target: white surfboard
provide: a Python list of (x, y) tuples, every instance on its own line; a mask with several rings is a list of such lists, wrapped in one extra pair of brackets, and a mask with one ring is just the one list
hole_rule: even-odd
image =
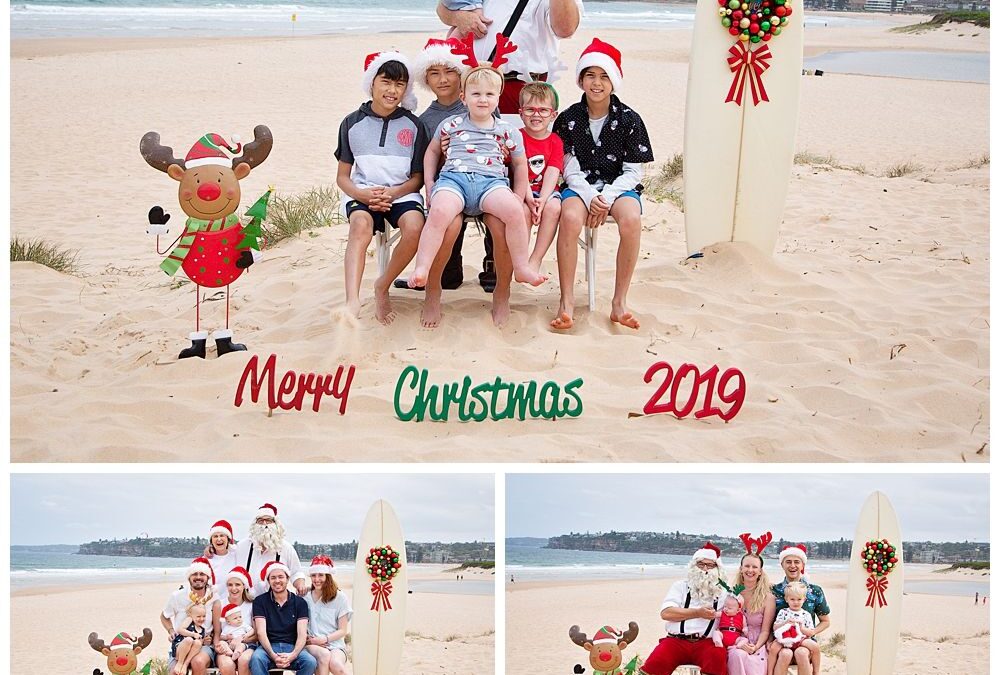
[[(365, 519), (359, 539), (354, 578), (351, 635), (353, 670), (354, 675), (399, 675), (405, 627), (405, 612), (408, 586), (405, 541), (397, 517), (388, 502), (381, 499), (372, 505)], [(381, 601), (377, 602), (371, 587), (374, 581), (368, 572), (366, 562), (371, 549), (389, 546), (399, 554), (400, 570), (390, 581), (391, 589), (386, 598), (392, 609), (385, 608)]]
[(684, 149), (685, 228), (689, 255), (717, 242), (748, 242), (768, 255), (773, 252), (786, 199), (793, 161), (803, 58), (803, 13), (801, 0), (791, 0), (792, 14), (781, 32), (766, 42), (746, 43), (754, 52), (766, 45), (771, 52), (770, 67), (760, 76), (769, 100), (755, 106), (747, 82), (741, 105), (726, 101), (734, 76), (727, 62), (730, 47), (739, 41), (722, 26), (717, 0), (698, 0), (690, 60), (685, 121)]
[[(847, 675), (891, 675), (899, 642), (904, 578), (902, 540), (896, 515), (886, 496), (880, 492), (874, 492), (866, 501), (861, 511), (852, 546), (848, 580), (845, 651)], [(898, 563), (892, 572), (885, 576), (888, 584), (884, 594), (887, 605), (880, 607), (877, 599), (873, 601), (874, 607), (866, 606), (869, 595), (867, 582), (870, 575), (863, 566), (860, 553), (867, 541), (886, 539), (896, 548)]]

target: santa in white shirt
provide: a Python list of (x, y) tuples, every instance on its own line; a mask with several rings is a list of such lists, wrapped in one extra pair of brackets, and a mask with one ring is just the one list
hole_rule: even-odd
[(247, 569), (254, 583), (253, 594), (257, 596), (267, 592), (268, 584), (260, 579), (260, 573), (269, 562), (280, 561), (290, 569), (290, 581), (300, 596), (309, 591), (306, 575), (302, 569), (297, 553), (292, 545), (285, 540), (285, 528), (277, 517), (278, 510), (273, 504), (266, 503), (259, 507), (254, 521), (249, 530), (249, 536), (238, 543), (236, 550), (236, 564)]

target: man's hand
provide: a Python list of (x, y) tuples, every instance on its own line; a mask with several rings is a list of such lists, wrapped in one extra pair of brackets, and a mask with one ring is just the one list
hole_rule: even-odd
[(275, 665), (279, 668), (285, 668), (290, 665), (291, 659), (290, 654), (286, 653), (275, 653), (273, 658)]
[(701, 619), (711, 620), (717, 618), (718, 616), (717, 612), (713, 608), (709, 607), (699, 607), (701, 608), (696, 608), (697, 618), (703, 618)]
[(367, 206), (371, 206), (373, 201), (375, 201), (381, 194), (385, 188), (378, 185), (377, 187), (367, 188), (360, 190), (356, 193), (355, 199), (363, 204)]
[(452, 15), (455, 21), (455, 30), (459, 38), (465, 37), (470, 32), (474, 33), (477, 38), (481, 38), (485, 36), (488, 30), (488, 26), (494, 21), (483, 16), (482, 8), (470, 11), (455, 11)]
[(380, 212), (388, 212), (391, 208), (392, 204), (396, 197), (395, 192), (393, 188), (384, 188), (375, 198), (370, 205), (370, 207), (373, 211)]
[(309, 591), (309, 587), (304, 579), (299, 579), (294, 582), (294, 586), (299, 596), (304, 596)]
[[(592, 199), (589, 207), (587, 223), (587, 227), (598, 227), (603, 224), (607, 216), (610, 211), (611, 205), (607, 203), (602, 195), (598, 195)], [(714, 610), (708, 609), (713, 612), (714, 616)], [(707, 619), (712, 617), (703, 617)]]

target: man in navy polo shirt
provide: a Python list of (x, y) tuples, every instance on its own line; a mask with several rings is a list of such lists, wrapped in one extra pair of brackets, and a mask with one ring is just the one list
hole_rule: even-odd
[(317, 667), (317, 660), (304, 649), (306, 643), (309, 614), (308, 606), (304, 599), (294, 593), (288, 593), (289, 568), (281, 562), (270, 562), (261, 571), (261, 579), (269, 585), (269, 591), (254, 598), (252, 614), (259, 647), (254, 650), (250, 665), (252, 675), (267, 675), (271, 667), (296, 670), (297, 675), (313, 675)]

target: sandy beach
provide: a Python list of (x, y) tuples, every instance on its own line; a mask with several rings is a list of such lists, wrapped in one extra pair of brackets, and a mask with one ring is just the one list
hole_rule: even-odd
[[(16, 649), (12, 652), (11, 671), (14, 675), (25, 675), (47, 671), (54, 662), (61, 664), (59, 672), (89, 673), (96, 667), (106, 667), (103, 658), (89, 647), (85, 637), (93, 630), (108, 641), (120, 630), (136, 635), (146, 626), (153, 630), (153, 643), (139, 657), (141, 666), (150, 657), (166, 657), (170, 645), (157, 619), (168, 597), (179, 582), (164, 581), (153, 583), (136, 583), (68, 588), (31, 588), (13, 591), (11, 598), (11, 643), (19, 646), (45, 641), (50, 647), (43, 652), (35, 649)], [(403, 671), (417, 675), (436, 674), (463, 675), (470, 672), (492, 672), (494, 659), (494, 604), (492, 595), (457, 595), (414, 591), (407, 599), (407, 626), (402, 665)], [(421, 565), (410, 569), (411, 580), (446, 580), (454, 578), (449, 566)], [(60, 633), (69, 638), (53, 641), (48, 639), (52, 616), (60, 616)], [(351, 581), (344, 578), (341, 587), (350, 592)], [(84, 606), (88, 611), (75, 611)]]
[[(586, 653), (570, 641), (567, 632), (571, 625), (578, 624), (589, 635), (603, 624), (624, 628), (630, 621), (637, 621), (640, 629), (638, 638), (626, 652), (627, 659), (638, 653), (645, 658), (663, 635), (663, 623), (659, 618), (659, 604), (675, 578), (637, 581), (584, 581), (508, 583), (506, 591), (506, 656), (508, 672), (571, 672), (574, 664), (586, 664)], [(986, 606), (974, 606), (972, 597), (905, 593), (901, 635), (894, 675), (960, 674), (989, 671), (989, 613)], [(830, 573), (811, 580), (823, 587), (831, 608), (831, 628), (822, 635), (824, 644), (845, 631), (846, 573)], [(962, 581), (970, 577), (962, 573), (938, 573), (936, 566), (910, 564), (905, 570), (907, 580)], [(837, 647), (826, 645), (822, 669), (826, 675), (845, 675), (846, 667)], [(522, 647), (529, 643), (534, 644), (530, 651)]]
[[(989, 185), (988, 84), (829, 74), (803, 78), (796, 149), (819, 160), (796, 165), (776, 253), (770, 258), (742, 245), (713, 245), (698, 262), (685, 262), (683, 212), (672, 202), (646, 200), (642, 248), (629, 301), (643, 325), (636, 333), (608, 322), (617, 232), (602, 229), (598, 255), (597, 311), (586, 311), (586, 283), (577, 283), (577, 326), (565, 336), (547, 329), (559, 299), (555, 277), (536, 290), (515, 288), (511, 323), (499, 331), (489, 321), (489, 297), (473, 282), (483, 246), (475, 233), (465, 239), (465, 286), (445, 293), (445, 321), (436, 331), (419, 328), (420, 295), (401, 291), (392, 295), (399, 318), (387, 329), (372, 318), (373, 257), (366, 268), (359, 322), (343, 312), (344, 225), (323, 228), (265, 251), (265, 258), (233, 286), (233, 330), (261, 358), (277, 353), (277, 373), (333, 373), (340, 364), (357, 366), (344, 416), (328, 398), (319, 411), (268, 411), (265, 403), (232, 405), (249, 354), (177, 361), (194, 325), (192, 287), (166, 278), (145, 227), (148, 208), (160, 203), (181, 222), (174, 181), (145, 165), (137, 149), (140, 136), (153, 129), (180, 155), (205, 131), (249, 137), (255, 124), (269, 124), (276, 140), (271, 157), (243, 181), (243, 210), (272, 183), (285, 196), (333, 183), (338, 122), (364, 100), (359, 85), (364, 54), (392, 45), (414, 55), (428, 36), (396, 33), (250, 40), (13, 40), (11, 47), (11, 233), (79, 251), (77, 275), (65, 275), (29, 262), (11, 265), (11, 461), (623, 461), (989, 461)], [(407, 365), (428, 369), (430, 383), (551, 380), (563, 385), (580, 376), (584, 414), (556, 422), (406, 423), (392, 409), (397, 380)], [(625, 78), (620, 97), (644, 116), (656, 158), (648, 177), (681, 150), (690, 30), (616, 31), (600, 35), (623, 49)], [(656, 388), (642, 382), (647, 367), (658, 361), (741, 368), (749, 385), (746, 403), (734, 421), (637, 415)], [(902, 34), (867, 28), (808, 28), (807, 54), (844, 50), (988, 51), (988, 29)], [(562, 59), (571, 64), (594, 35), (584, 30), (562, 44)], [(204, 328), (222, 326), (224, 301), (203, 305)], [(565, 106), (580, 96), (570, 76), (557, 82)], [(885, 178), (887, 170), (907, 162), (919, 168), (903, 177)], [(556, 272), (553, 247), (543, 267)]]

